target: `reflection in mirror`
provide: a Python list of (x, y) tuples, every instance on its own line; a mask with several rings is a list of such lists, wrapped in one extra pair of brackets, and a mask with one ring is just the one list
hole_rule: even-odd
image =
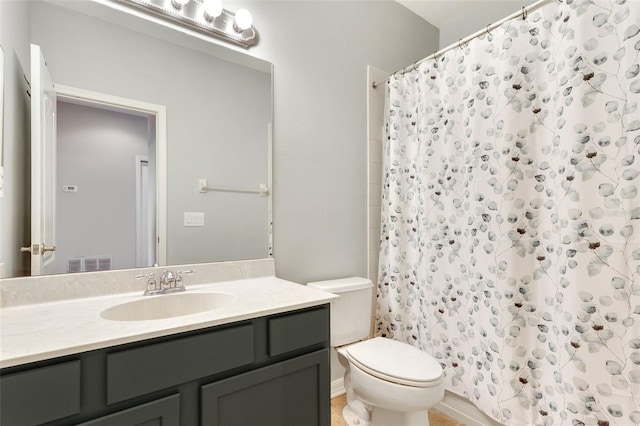
[[(269, 257), (270, 253), (271, 194), (270, 149), (272, 113), (271, 64), (212, 43), (201, 36), (195, 37), (114, 9), (106, 3), (42, 1), (30, 2), (30, 42), (40, 46), (55, 84), (158, 105), (166, 108), (166, 152), (157, 155), (166, 155), (166, 227), (151, 239), (165, 238), (166, 264), (182, 264)], [(102, 134), (99, 151), (90, 147), (92, 143), (82, 128), (73, 129), (67, 120), (70, 115), (81, 126), (94, 119), (94, 112), (69, 103), (59, 103), (58, 128), (66, 134), (58, 136), (68, 153), (59, 153), (57, 187), (59, 199), (72, 202), (58, 205), (57, 249), (55, 273), (86, 269), (81, 262), (101, 258), (112, 268), (143, 266), (162, 260), (149, 236), (135, 226), (137, 219), (147, 228), (155, 227), (159, 211), (135, 213), (136, 198), (146, 197), (146, 206), (156, 196), (153, 190), (154, 169), (143, 167), (155, 161), (149, 131), (154, 126), (150, 117), (139, 117), (134, 130), (139, 136), (137, 148), (117, 149), (127, 139), (112, 128)], [(111, 193), (119, 212), (125, 212), (125, 203), (135, 206), (126, 213), (128, 223), (108, 232), (114, 238), (118, 232), (127, 240), (126, 249), (99, 243), (96, 229), (106, 230), (116, 222), (115, 214), (99, 217), (81, 201), (81, 195), (93, 197), (93, 208), (106, 193)], [(205, 178), (209, 186), (258, 190), (262, 184), (269, 189), (266, 196), (240, 192), (199, 192), (198, 181)], [(107, 158), (121, 165), (99, 180), (96, 175), (80, 177), (77, 173), (80, 168), (96, 170), (106, 164)], [(130, 183), (123, 183), (118, 178), (126, 173), (135, 176)], [(157, 164), (159, 177), (165, 166)], [(116, 151), (125, 157), (116, 159)], [(110, 119), (119, 113), (112, 111)], [(94, 136), (101, 131), (93, 129)]]
[[(156, 186), (162, 184), (161, 197), (165, 198), (164, 173), (156, 180), (156, 146), (165, 149), (164, 142), (156, 144), (156, 115), (125, 108), (105, 108), (103, 104), (92, 102), (79, 102), (62, 97), (58, 85), (56, 160), (56, 250), (53, 262), (45, 268), (45, 273), (79, 272), (151, 266), (165, 257), (165, 247), (156, 244), (165, 238), (164, 227), (156, 227)], [(117, 252), (117, 256), (100, 254)], [(164, 114), (160, 118), (164, 127)]]

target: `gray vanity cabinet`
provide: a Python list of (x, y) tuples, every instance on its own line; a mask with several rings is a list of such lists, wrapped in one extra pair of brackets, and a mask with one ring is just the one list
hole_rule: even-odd
[(0, 422), (1, 426), (62, 425), (113, 426), (243, 426), (248, 425), (275, 426), (330, 426), (329, 351), (329, 304), (315, 307), (154, 339), (84, 353), (0, 370)]

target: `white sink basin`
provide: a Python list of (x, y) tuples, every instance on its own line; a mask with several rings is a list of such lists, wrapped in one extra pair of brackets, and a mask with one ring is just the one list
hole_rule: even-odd
[(217, 309), (228, 305), (234, 302), (236, 298), (234, 295), (223, 293), (201, 293), (188, 292), (165, 295), (149, 296), (142, 299), (113, 306), (102, 311), (99, 315), (104, 319), (116, 321), (139, 321), (163, 319), (195, 314)]

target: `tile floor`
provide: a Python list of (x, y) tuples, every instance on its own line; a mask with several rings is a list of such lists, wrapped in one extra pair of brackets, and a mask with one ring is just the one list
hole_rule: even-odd
[[(331, 426), (344, 426), (341, 413), (343, 408), (346, 403), (346, 395), (342, 395), (331, 400)], [(465, 425), (451, 418), (436, 410), (432, 409), (429, 413), (430, 426), (465, 426)]]

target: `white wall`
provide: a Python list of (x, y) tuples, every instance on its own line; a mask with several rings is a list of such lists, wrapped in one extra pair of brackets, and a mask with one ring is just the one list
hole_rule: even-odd
[[(112, 256), (112, 269), (135, 268), (136, 225), (135, 155), (149, 156), (148, 118), (94, 108), (58, 101), (57, 116), (57, 214), (56, 218), (57, 248), (54, 268), (47, 273), (67, 273), (67, 259), (82, 257)], [(63, 185), (77, 185), (78, 192), (63, 192)]]
[(4, 52), (4, 126), (3, 130), (4, 196), (0, 201), (0, 263), (4, 263), (4, 277), (27, 274), (30, 260), (28, 255), (20, 253), (19, 248), (30, 244), (30, 230), (28, 225), (29, 193), (23, 190), (29, 185), (29, 148), (30, 134), (28, 117), (29, 111), (29, 100), (23, 78), (23, 74), (29, 71), (29, 24), (30, 2), (8, 1), (0, 1), (0, 44)]
[(452, 17), (451, 21), (440, 27), (440, 37), (439, 48), (445, 48), (474, 33), (485, 28), (490, 24), (497, 22), (506, 17), (536, 2), (538, 0), (479, 0), (483, 7), (481, 9), (475, 10), (473, 14), (465, 14)]

